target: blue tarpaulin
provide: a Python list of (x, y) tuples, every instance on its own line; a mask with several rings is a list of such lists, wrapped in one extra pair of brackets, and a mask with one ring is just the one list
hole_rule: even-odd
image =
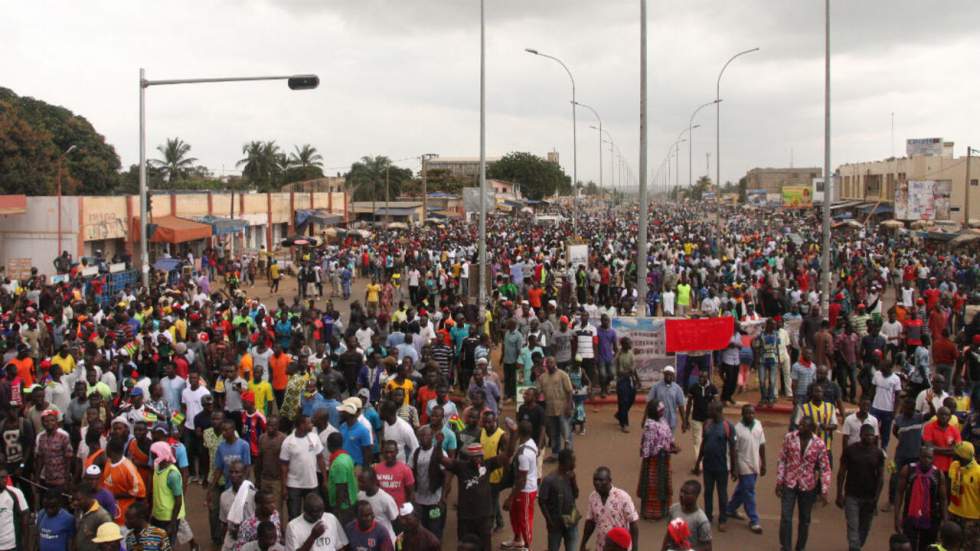
[(202, 223), (211, 225), (213, 235), (219, 236), (224, 235), (241, 232), (248, 226), (247, 220), (223, 218), (211, 215), (196, 217), (195, 220)]
[(321, 209), (298, 209), (296, 212), (296, 225), (298, 230), (304, 227), (310, 222), (320, 225), (335, 225), (343, 223), (344, 219), (343, 215), (337, 214)]
[(153, 264), (153, 268), (157, 270), (168, 272), (175, 270), (180, 265), (181, 261), (180, 259), (170, 258), (160, 258)]

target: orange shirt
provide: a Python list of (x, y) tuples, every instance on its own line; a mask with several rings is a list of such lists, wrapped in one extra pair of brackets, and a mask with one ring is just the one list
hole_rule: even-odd
[(528, 300), (531, 307), (535, 309), (540, 309), (542, 305), (542, 301), (543, 289), (539, 288), (532, 288), (527, 291), (528, 296)]
[(35, 381), (34, 372), (34, 364), (33, 359), (29, 357), (25, 357), (23, 360), (15, 358), (8, 363), (15, 365), (17, 369), (18, 376), (23, 380), (25, 387), (29, 387), (33, 385)]
[(270, 356), (268, 361), (271, 374), (271, 383), (274, 390), (285, 390), (288, 380), (287, 368), (291, 360), (289, 354), (284, 353), (278, 357), (274, 354)]
[(239, 360), (238, 367), (238, 376), (247, 380), (252, 380), (253, 366), (253, 360), (250, 354), (246, 352)]
[(145, 498), (147, 490), (143, 480), (136, 467), (130, 459), (123, 457), (118, 464), (114, 464), (110, 461), (106, 462), (103, 474), (103, 483), (105, 488), (115, 496), (126, 495), (127, 497), (121, 498), (117, 497), (118, 509), (118, 516), (114, 519), (117, 524), (124, 525), (126, 512), (135, 500)]

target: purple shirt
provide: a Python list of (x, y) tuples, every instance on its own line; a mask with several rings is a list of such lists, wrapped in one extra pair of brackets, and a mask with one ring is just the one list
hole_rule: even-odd
[(605, 329), (599, 327), (597, 331), (598, 335), (598, 359), (603, 362), (612, 362), (614, 358), (614, 352), (613, 348), (617, 337), (615, 330), (611, 328)]

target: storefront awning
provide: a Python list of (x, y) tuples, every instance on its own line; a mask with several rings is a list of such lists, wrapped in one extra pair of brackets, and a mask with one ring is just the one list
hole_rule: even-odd
[[(208, 238), (212, 235), (212, 226), (191, 220), (172, 216), (165, 216), (161, 217), (154, 217), (147, 230), (150, 242), (157, 243), (169, 243), (174, 244)], [(134, 239), (139, 240), (140, 225), (139, 219), (134, 218)]]
[(323, 209), (298, 209), (296, 212), (296, 224), (297, 228), (301, 228), (310, 223), (325, 226), (333, 226), (344, 223), (344, 215), (332, 213)]
[(210, 215), (195, 217), (194, 220), (211, 226), (212, 234), (218, 236), (243, 232), (248, 225), (248, 221), (241, 219), (232, 219)]
[(23, 214), (27, 212), (27, 202), (26, 195), (0, 195), (0, 215)]

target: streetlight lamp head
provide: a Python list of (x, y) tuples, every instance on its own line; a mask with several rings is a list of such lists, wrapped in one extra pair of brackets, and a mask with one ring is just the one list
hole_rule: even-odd
[(693, 129), (700, 128), (701, 125), (700, 124), (696, 124), (691, 127)]
[(525, 50), (526, 52), (532, 54), (537, 55), (539, 54), (538, 50), (530, 48), (525, 48)]
[(296, 75), (288, 78), (288, 87), (292, 90), (308, 90), (317, 88), (319, 84), (319, 77), (316, 75)]
[(722, 100), (724, 99), (720, 98), (715, 100), (711, 103), (716, 104), (718, 104), (724, 101)]

